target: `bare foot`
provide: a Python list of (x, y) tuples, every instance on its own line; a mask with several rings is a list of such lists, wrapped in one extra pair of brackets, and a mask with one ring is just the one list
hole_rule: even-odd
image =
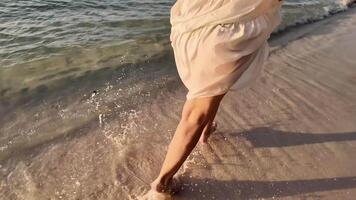
[(172, 196), (168, 194), (164, 193), (162, 193), (155, 191), (151, 189), (147, 194), (140, 198), (138, 199), (141, 200), (173, 200)]
[(173, 195), (177, 192), (177, 180), (178, 179), (174, 178), (171, 180), (163, 180), (157, 179), (153, 182), (150, 184), (151, 188), (151, 190), (144, 196), (139, 200), (171, 200)]
[(217, 127), (217, 123), (215, 122), (216, 121), (212, 122), (211, 126), (206, 128), (202, 134), (199, 141), (201, 145), (202, 144), (207, 144), (208, 139), (212, 133), (216, 131)]
[(165, 180), (157, 178), (156, 180), (155, 180), (150, 184), (152, 192), (153, 191), (155, 191), (159, 193), (170, 193), (172, 185), (172, 180)]

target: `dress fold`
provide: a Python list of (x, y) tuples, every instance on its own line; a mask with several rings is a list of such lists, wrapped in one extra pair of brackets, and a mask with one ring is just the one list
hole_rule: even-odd
[(273, 31), (279, 24), (281, 20), (280, 11), (281, 3), (277, 0), (178, 0), (171, 10), (171, 22), (172, 26), (170, 38), (173, 49), (178, 72), (182, 81), (189, 91), (187, 95), (187, 99), (214, 96), (228, 92), (230, 90), (242, 89), (248, 86), (261, 75), (264, 63), (268, 55), (268, 45), (267, 41)]

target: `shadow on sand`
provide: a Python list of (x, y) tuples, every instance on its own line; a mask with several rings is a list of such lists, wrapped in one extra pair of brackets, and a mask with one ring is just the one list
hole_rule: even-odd
[[(180, 180), (182, 187), (175, 199), (213, 199), (217, 200), (238, 199), (251, 199), (278, 198), (299, 195), (303, 195), (303, 197), (312, 199), (321, 198), (320, 194), (312, 194), (318, 192), (356, 188), (356, 175), (349, 177), (342, 177), (298, 180), (263, 180), (259, 181), (251, 180), (225, 180), (203, 179), (183, 177)], [(319, 134), (307, 133), (286, 132), (267, 127), (260, 127), (244, 132), (234, 132), (228, 133), (229, 136), (244, 138), (251, 142), (256, 147), (280, 147), (331, 142), (351, 141), (356, 139), (356, 132), (328, 133)]]
[(224, 199), (260, 199), (276, 197), (284, 197), (296, 195), (305, 195), (309, 193), (327, 191), (345, 189), (356, 188), (356, 177), (346, 177), (330, 178), (318, 179), (302, 180), (280, 181), (238, 181), (234, 180), (228, 181), (223, 181), (208, 179), (198, 179), (183, 177), (181, 181), (185, 183), (191, 183), (188, 185), (183, 185), (180, 192), (176, 195), (177, 199), (217, 199), (215, 200)]
[(356, 132), (329, 133), (325, 133), (321, 134), (317, 133), (308, 133), (286, 132), (282, 131), (273, 129), (268, 127), (259, 127), (261, 128), (256, 128), (243, 133), (239, 132), (240, 133), (234, 132), (228, 134), (231, 136), (240, 137), (246, 139), (252, 143), (254, 147), (280, 147), (291, 146), (320, 143), (333, 142), (349, 141), (356, 140)]

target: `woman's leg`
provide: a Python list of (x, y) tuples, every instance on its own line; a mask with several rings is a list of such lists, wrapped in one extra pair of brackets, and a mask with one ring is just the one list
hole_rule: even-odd
[(213, 119), (217, 111), (224, 94), (218, 96), (188, 100), (184, 105), (181, 120), (179, 123), (173, 138), (169, 146), (168, 151), (159, 175), (156, 179), (151, 185), (151, 189), (158, 192), (166, 192), (167, 188), (171, 183), (171, 181), (174, 175), (179, 169), (196, 145), (200, 138), (204, 129), (211, 119)]
[(218, 106), (212, 113), (208, 123), (207, 124), (204, 129), (200, 138), (199, 142), (202, 144), (206, 144), (209, 137), (210, 137), (211, 133), (212, 133), (216, 130), (217, 126), (217, 125), (214, 121), (216, 114), (218, 110)]

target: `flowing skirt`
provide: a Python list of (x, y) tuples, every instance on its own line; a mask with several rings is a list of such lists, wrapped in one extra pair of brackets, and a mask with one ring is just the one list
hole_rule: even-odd
[(230, 90), (236, 90), (244, 88), (248, 86), (261, 75), (266, 58), (268, 57), (269, 49), (267, 41), (273, 31), (279, 24), (281, 20), (278, 6), (258, 16), (249, 20), (213, 25), (207, 25), (194, 30), (195, 31), (183, 32), (176, 28), (172, 28), (170, 38), (174, 53), (177, 70), (182, 81), (189, 91), (186, 96), (187, 99), (215, 96), (226, 93)]

